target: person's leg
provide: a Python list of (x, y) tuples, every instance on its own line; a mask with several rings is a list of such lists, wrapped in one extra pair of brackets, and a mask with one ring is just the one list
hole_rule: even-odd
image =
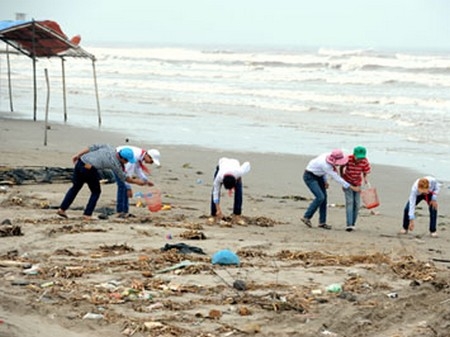
[(353, 217), (354, 215), (353, 222), (353, 226), (357, 225), (356, 224), (359, 213), (361, 203), (361, 199), (360, 192), (353, 192), (354, 202), (354, 210)]
[(319, 208), (319, 224), (322, 225), (326, 224), (327, 218), (327, 191), (325, 187), (325, 183), (324, 183), (323, 179), (319, 179), (318, 182), (319, 187), (322, 193), (323, 197), (322, 201)]
[(73, 183), (72, 187), (68, 190), (59, 208), (64, 212), (68, 209), (75, 199), (82, 187), (85, 182), (83, 178), (82, 170), (84, 169), (84, 164), (80, 161), (78, 161), (75, 166), (72, 178), (72, 183)]
[(91, 168), (91, 169), (86, 171), (86, 181), (88, 185), (91, 192), (91, 194), (85, 209), (84, 212), (84, 216), (91, 217), (101, 193), (100, 180), (100, 176), (99, 178), (98, 172), (95, 168)]
[[(430, 204), (428, 204), (430, 217), (429, 227), (430, 233), (435, 233), (437, 229), (437, 219), (438, 213), (437, 209), (433, 208)], [(430, 193), (428, 196), (428, 200), (431, 200), (432, 196)]]
[(127, 192), (125, 182), (124, 182), (119, 178), (117, 174), (114, 173), (114, 174), (116, 181), (117, 186), (116, 205), (116, 212), (119, 213), (127, 213), (125, 209), (126, 207), (125, 200), (127, 200)]
[[(211, 212), (211, 216), (216, 216), (217, 210), (216, 206), (213, 199), (213, 194), (211, 190), (211, 203), (210, 208)], [(213, 182), (219, 171), (219, 166), (217, 166), (215, 172), (213, 176)], [(219, 194), (219, 199), (220, 197), (220, 192)]]
[(407, 232), (409, 228), (409, 201), (408, 201), (405, 206), (403, 214), (403, 222), (402, 226), (403, 230)]
[(345, 189), (344, 190), (345, 199), (346, 215), (346, 226), (349, 227), (353, 225), (355, 223), (353, 222), (354, 216), (354, 198), (353, 191), (349, 188)]
[(234, 201), (233, 214), (236, 215), (241, 215), (242, 209), (243, 195), (242, 180), (240, 177), (236, 182), (234, 194)]
[(314, 176), (312, 173), (304, 172), (303, 179), (306, 185), (313, 194), (315, 198), (310, 204), (304, 214), (304, 218), (311, 219), (317, 210), (322, 204), (326, 197), (321, 188), (319, 182), (323, 178)]

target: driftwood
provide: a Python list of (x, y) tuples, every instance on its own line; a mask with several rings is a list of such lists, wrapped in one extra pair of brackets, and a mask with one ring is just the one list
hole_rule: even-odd
[(28, 262), (24, 262), (11, 260), (0, 260), (0, 267), (15, 267), (28, 268), (32, 265)]
[(436, 262), (450, 263), (450, 259), (434, 258), (431, 259)]

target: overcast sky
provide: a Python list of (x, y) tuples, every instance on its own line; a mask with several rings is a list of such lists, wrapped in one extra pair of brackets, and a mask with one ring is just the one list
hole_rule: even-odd
[(27, 19), (43, 20), (47, 19), (57, 21), (68, 37), (79, 34), (82, 38), (81, 45), (94, 45), (99, 42), (136, 42), (164, 44), (270, 45), (302, 47), (420, 49), (450, 50), (450, 0), (221, 0), (71, 0), (0, 0), (0, 20), (8, 20), (15, 19), (15, 13), (25, 13)]

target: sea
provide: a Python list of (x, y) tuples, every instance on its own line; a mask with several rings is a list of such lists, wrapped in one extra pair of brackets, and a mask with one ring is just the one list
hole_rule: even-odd
[[(44, 121), (47, 110), (49, 122), (121, 132), (136, 144), (171, 145), (191, 145), (226, 151), (293, 154), (314, 156), (338, 147), (350, 154), (355, 146), (366, 146), (371, 164), (385, 164), (403, 167), (434, 176), (443, 181), (450, 182), (450, 52), (278, 47), (206, 46), (119, 45), (82, 47), (96, 57), (94, 82), (94, 66), (90, 59), (66, 58), (64, 62), (67, 120), (64, 121), (62, 63), (59, 58), (40, 58), (36, 64), (37, 84), (37, 120)], [(0, 111), (8, 118), (33, 119), (33, 69), (31, 60), (23, 55), (9, 55), (10, 83), (7, 75), (8, 63), (5, 55), (0, 53)], [(99, 127), (98, 108), (100, 108), (101, 122)], [(95, 84), (98, 89), (98, 104), (96, 99)]]

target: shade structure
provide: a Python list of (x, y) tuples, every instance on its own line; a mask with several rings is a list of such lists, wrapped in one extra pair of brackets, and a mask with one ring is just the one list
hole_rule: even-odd
[(33, 119), (36, 120), (37, 99), (36, 86), (36, 59), (44, 57), (60, 57), (62, 65), (64, 108), (64, 121), (67, 121), (65, 79), (64, 62), (66, 58), (71, 57), (86, 58), (92, 61), (95, 92), (97, 104), (98, 118), (99, 125), (101, 125), (101, 118), (95, 65), (96, 57), (79, 46), (81, 38), (77, 35), (69, 39), (64, 33), (57, 22), (51, 20), (35, 21), (15, 20), (13, 21), (0, 21), (0, 39), (21, 53), (31, 58), (33, 62), (33, 86), (34, 90)]

